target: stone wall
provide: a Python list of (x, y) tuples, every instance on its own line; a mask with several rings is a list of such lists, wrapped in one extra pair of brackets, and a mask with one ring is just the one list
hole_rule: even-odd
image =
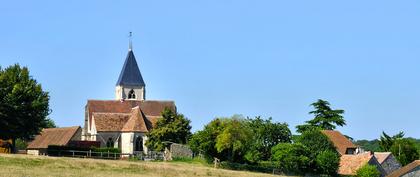
[(179, 144), (174, 143), (170, 145), (170, 149), (171, 157), (174, 158), (181, 157), (185, 157), (192, 158), (193, 157), (193, 153), (192, 151), (188, 146), (180, 144)]
[(401, 166), (399, 162), (397, 160), (393, 155), (390, 155), (381, 165), (384, 170), (385, 170), (386, 174), (390, 174), (392, 172), (401, 168)]

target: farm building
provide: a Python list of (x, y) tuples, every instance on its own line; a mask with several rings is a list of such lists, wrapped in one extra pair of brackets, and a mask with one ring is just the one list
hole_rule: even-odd
[(81, 140), (81, 136), (82, 130), (80, 126), (74, 126), (74, 127), (52, 128), (43, 129), (43, 130), (40, 135), (37, 135), (33, 141), (28, 145), (27, 150), (27, 154), (36, 155), (46, 155), (48, 146), (51, 145), (67, 146), (71, 141), (79, 141)]
[(391, 152), (375, 152), (374, 155), (378, 161), (381, 165), (384, 170), (385, 170), (386, 174), (390, 174), (392, 172), (401, 168), (401, 165), (395, 157), (396, 156), (393, 156)]
[(413, 162), (393, 172), (386, 177), (419, 177), (420, 175), (420, 160), (417, 160)]

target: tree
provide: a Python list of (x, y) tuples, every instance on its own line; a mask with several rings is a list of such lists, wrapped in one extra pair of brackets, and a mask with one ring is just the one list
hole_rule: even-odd
[(162, 118), (158, 119), (156, 125), (147, 135), (148, 139), (146, 142), (146, 146), (154, 150), (158, 151), (162, 151), (164, 148), (164, 142), (166, 141), (175, 143), (186, 144), (191, 135), (191, 131), (190, 120), (186, 118), (181, 114), (174, 113), (169, 109), (165, 108), (162, 114)]
[(381, 135), (379, 144), (383, 152), (384, 151), (390, 151), (390, 149), (395, 141), (404, 137), (404, 131), (403, 133), (402, 131), (397, 134), (393, 136), (392, 137), (387, 134), (384, 132), (382, 132), (382, 135)]
[[(318, 130), (309, 130), (311, 131), (306, 131), (302, 133), (302, 135), (298, 137), (296, 142), (302, 144), (308, 148), (310, 152), (309, 156), (308, 156), (310, 160), (310, 169), (313, 170), (308, 172), (316, 173), (320, 174), (323, 170), (319, 168), (318, 164), (316, 162), (317, 156), (323, 152), (326, 151), (330, 151), (336, 153), (339, 159), (339, 155), (335, 148), (334, 144), (330, 141), (328, 137)], [(338, 169), (338, 164), (337, 167)]]
[(21, 67), (17, 64), (4, 69), (0, 69), (0, 138), (5, 139), (12, 139), (12, 148), (14, 153), (15, 151), (16, 139), (20, 138), (26, 140), (31, 138), (42, 130), (42, 128), (47, 127), (48, 121), (47, 117), (50, 113), (49, 104), (49, 97), (48, 92), (43, 91), (41, 85), (29, 75), (29, 71), (27, 67)]
[(46, 123), (47, 121), (45, 129), (46, 128), (56, 128), (59, 127), (55, 124), (54, 120), (50, 119), (52, 118), (47, 118)]
[(281, 170), (286, 173), (299, 174), (304, 174), (307, 170), (308, 172), (309, 165), (311, 160), (309, 158), (310, 153), (309, 149), (305, 146), (299, 143), (289, 144), (291, 143), (280, 143), (272, 148), (272, 155), (271, 159), (276, 162), (276, 163)]
[(305, 131), (312, 130), (320, 129), (321, 130), (333, 130), (338, 126), (342, 126), (346, 125), (345, 121), (342, 115), (343, 113), (344, 115), (344, 110), (342, 110), (338, 109), (334, 110), (330, 107), (330, 103), (326, 101), (320, 99), (316, 102), (311, 104), (315, 109), (314, 111), (309, 112), (309, 113), (314, 115), (315, 116), (312, 120), (306, 121), (306, 124), (296, 126), (297, 130), (297, 132), (302, 133)]
[(336, 151), (327, 150), (319, 153), (316, 158), (316, 163), (319, 173), (324, 175), (335, 176), (337, 175), (338, 167), (339, 169), (340, 157)]
[(404, 166), (410, 163), (415, 160), (418, 160), (420, 156), (414, 143), (414, 142), (409, 139), (404, 138), (402, 139), (397, 139), (395, 140), (390, 148), (390, 150), (395, 157), (396, 155), (396, 159)]
[(252, 132), (252, 143), (249, 148), (245, 156), (248, 161), (255, 163), (262, 160), (269, 160), (271, 156), (271, 151), (272, 147), (280, 143), (291, 143), (291, 132), (286, 123), (276, 123), (278, 122), (273, 123), (271, 118), (265, 120), (258, 116), (253, 119), (249, 118), (247, 119), (247, 123), (249, 128)]
[(380, 177), (380, 175), (381, 175), (376, 166), (367, 164), (363, 166), (356, 171), (356, 177)]

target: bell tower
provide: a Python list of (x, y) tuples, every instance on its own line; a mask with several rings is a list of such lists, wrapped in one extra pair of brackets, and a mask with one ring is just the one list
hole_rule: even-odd
[(130, 35), (129, 48), (128, 53), (118, 80), (116, 84), (116, 89), (115, 93), (116, 97), (116, 100), (145, 100), (145, 84), (140, 71), (133, 52), (131, 38), (132, 34), (130, 31)]

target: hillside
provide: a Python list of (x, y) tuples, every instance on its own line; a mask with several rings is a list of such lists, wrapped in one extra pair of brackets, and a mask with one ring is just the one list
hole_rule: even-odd
[(71, 158), (51, 157), (20, 155), (0, 154), (0, 177), (19, 177), (23, 176), (28, 177), (36, 177), (59, 176), (68, 177), (87, 176), (94, 177), (111, 176), (115, 177), (122, 176), (127, 177), (137, 176), (160, 177), (186, 176), (217, 177), (227, 177), (231, 176), (242, 177), (269, 177), (274, 175), (258, 173), (226, 170), (220, 169), (216, 169), (198, 164), (193, 164), (178, 162), (137, 162), (105, 160), (83, 159)]

